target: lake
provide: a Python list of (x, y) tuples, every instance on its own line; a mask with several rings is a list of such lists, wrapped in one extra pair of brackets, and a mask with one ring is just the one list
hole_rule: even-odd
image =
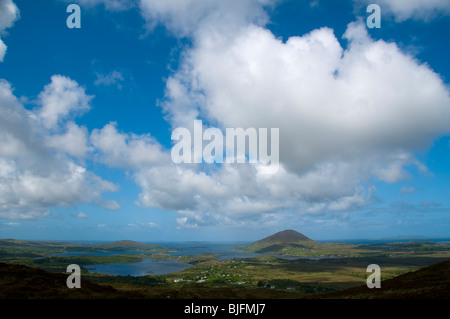
[[(183, 263), (177, 260), (164, 260), (149, 258), (145, 258), (142, 262), (132, 263), (100, 264), (96, 265), (86, 265), (89, 271), (95, 273), (101, 273), (115, 275), (145, 276), (146, 275), (161, 275), (180, 271), (193, 266), (190, 264)], [(173, 251), (165, 252), (171, 256), (181, 256), (189, 255), (194, 256), (198, 254), (217, 254), (217, 259), (222, 260), (236, 258), (249, 258), (261, 255), (257, 253), (251, 253), (234, 250), (234, 247), (247, 245), (249, 242), (186, 242), (172, 243), (162, 242), (158, 244), (166, 247)], [(89, 255), (99, 256), (123, 254), (138, 254), (142, 251), (111, 251), (109, 252), (74, 252), (55, 254), (51, 255), (66, 256)], [(337, 257), (292, 257), (273, 255), (271, 256), (289, 260), (304, 259), (317, 260)]]
[(126, 275), (135, 276), (158, 275), (171, 273), (176, 272), (183, 270), (192, 266), (192, 265), (180, 262), (176, 260), (163, 260), (148, 258), (144, 258), (143, 261), (135, 263), (125, 263), (107, 264), (87, 265), (85, 266), (90, 272), (95, 273), (99, 273), (106, 274), (128, 276)]
[[(134, 276), (159, 275), (181, 271), (192, 266), (191, 264), (183, 263), (177, 260), (164, 260), (149, 258), (144, 258), (141, 262), (133, 263), (124, 263), (106, 264), (88, 265), (84, 266), (92, 273), (99, 273), (115, 275)], [(206, 242), (183, 242), (181, 243), (157, 243), (173, 250), (166, 252), (171, 256), (178, 256), (189, 255), (193, 256), (199, 254), (218, 254), (217, 259), (221, 260), (235, 258), (247, 258), (259, 255), (255, 253), (250, 253), (238, 251), (232, 248), (246, 244), (248, 243), (228, 243)], [(76, 256), (85, 255), (100, 256), (124, 254), (139, 254), (143, 252), (139, 251), (111, 251), (103, 252), (78, 252), (56, 253), (50, 255), (57, 256)]]

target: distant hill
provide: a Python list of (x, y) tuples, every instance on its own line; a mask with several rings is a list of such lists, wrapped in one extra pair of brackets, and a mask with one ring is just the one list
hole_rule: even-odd
[(107, 251), (130, 251), (153, 252), (162, 252), (172, 250), (172, 249), (160, 245), (141, 243), (129, 240), (124, 240), (112, 242), (98, 243), (85, 243), (69, 242), (47, 241), (30, 241), (11, 239), (0, 239), (0, 261), (12, 261), (17, 259), (43, 257), (53, 253), (78, 252)]
[(129, 250), (157, 252), (158, 251), (166, 251), (169, 249), (166, 247), (158, 245), (142, 243), (129, 240), (121, 240), (119, 241), (105, 243), (95, 244), (90, 247), (93, 249), (99, 250), (114, 251), (125, 251)]
[(292, 230), (284, 230), (279, 232), (240, 248), (240, 250), (257, 253), (264, 253), (279, 254), (285, 252), (287, 249), (292, 248), (298, 249), (301, 248), (311, 249), (311, 248), (320, 246), (321, 244), (296, 231)]
[(428, 236), (416, 235), (407, 235), (403, 236), (399, 236), (387, 237), (377, 238), (374, 240), (391, 241), (419, 241), (438, 240), (448, 240), (450, 237), (436, 236), (432, 237)]
[(369, 288), (365, 285), (323, 295), (321, 297), (325, 298), (340, 299), (450, 299), (450, 261), (443, 261), (415, 271), (406, 273), (385, 281), (381, 280), (381, 288)]

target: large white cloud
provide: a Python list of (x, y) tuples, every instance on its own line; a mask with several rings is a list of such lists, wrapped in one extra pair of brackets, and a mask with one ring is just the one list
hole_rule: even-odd
[[(43, 123), (48, 124), (46, 116), (41, 117), (45, 105), (31, 111), (27, 110), (13, 94), (11, 84), (1, 79), (0, 84), (0, 208), (0, 218), (23, 219), (28, 219), (47, 216), (51, 207), (56, 206), (66, 206), (92, 202), (109, 207), (112, 203), (102, 199), (102, 193), (116, 190), (117, 186), (100, 178), (72, 159), (71, 156), (84, 156), (86, 151), (82, 149), (75, 150), (75, 144), (82, 148), (86, 146), (84, 129), (73, 123), (69, 123), (67, 132), (60, 136), (57, 132), (49, 130)], [(52, 91), (56, 96), (52, 97), (48, 90), (44, 90), (45, 99), (63, 102), (59, 91)], [(52, 87), (62, 78), (54, 77), (48, 87)], [(75, 90), (80, 96), (83, 100), (83, 91)]]
[[(141, 196), (149, 206), (156, 204), (153, 198), (182, 199), (189, 213), (184, 212), (178, 222), (190, 227), (214, 216), (219, 219), (233, 216), (238, 219), (246, 212), (262, 217), (266, 206), (269, 213), (286, 210), (313, 213), (348, 210), (366, 205), (370, 200), (374, 188), (361, 186), (373, 179), (388, 182), (396, 182), (409, 177), (406, 166), (414, 165), (423, 171), (427, 169), (415, 159), (414, 152), (426, 150), (435, 138), (450, 132), (450, 99), (448, 90), (441, 77), (426, 65), (401, 51), (395, 44), (369, 38), (364, 23), (350, 23), (344, 36), (348, 43), (348, 48), (342, 48), (332, 29), (322, 28), (301, 36), (294, 36), (283, 42), (262, 26), (249, 23), (227, 29), (223, 26), (205, 22), (193, 33), (194, 45), (185, 52), (180, 68), (167, 82), (166, 97), (163, 107), (173, 127), (192, 127), (193, 120), (200, 117), (223, 128), (232, 127), (280, 128), (280, 158), (282, 170), (262, 184), (256, 169), (245, 175), (243, 167), (222, 168), (205, 176), (187, 173), (185, 182), (180, 177), (173, 188), (153, 183), (163, 171), (148, 172)], [(195, 183), (206, 178), (205, 185), (213, 181), (221, 185), (221, 196), (203, 192)], [(231, 183), (223, 182), (225, 177), (235, 174), (239, 177)], [(259, 195), (247, 196), (241, 193), (249, 188)], [(186, 174), (181, 167), (179, 175)]]
[(344, 36), (349, 42), (348, 50), (343, 50), (331, 29), (322, 28), (300, 37), (291, 37), (285, 44), (266, 29), (251, 25), (235, 35), (218, 37), (214, 32), (203, 32), (198, 39), (199, 45), (190, 51), (179, 72), (168, 80), (165, 108), (174, 126), (189, 126), (198, 114), (214, 122), (220, 123), (222, 127), (280, 127), (280, 160), (288, 167), (298, 173), (304, 173), (327, 161), (348, 161), (356, 158), (375, 159), (379, 163), (390, 164), (394, 154), (419, 150), (429, 145), (433, 138), (448, 132), (450, 111), (449, 104), (449, 94), (440, 77), (425, 65), (402, 53), (396, 44), (370, 40), (363, 24), (351, 23)]

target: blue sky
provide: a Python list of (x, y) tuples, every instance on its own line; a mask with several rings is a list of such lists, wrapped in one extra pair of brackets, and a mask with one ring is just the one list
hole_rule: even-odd
[[(450, 236), (450, 89), (449, 49), (450, 7), (448, 1), (421, 2), (352, 0), (344, 1), (318, 0), (286, 1), (255, 0), (231, 1), (82, 0), (78, 1), (48, 0), (42, 1), (0, 0), (0, 237), (25, 239), (177, 241), (184, 240), (253, 240), (290, 227), (316, 240), (388, 237), (404, 235)], [(264, 175), (253, 164), (175, 164), (171, 159), (171, 132), (178, 127), (191, 128), (195, 119), (201, 119), (205, 127), (280, 128), (280, 168), (276, 174)], [(366, 6), (376, 2), (381, 7), (381, 29), (366, 27)], [(77, 2), (81, 9), (81, 29), (68, 29), (66, 7)]]

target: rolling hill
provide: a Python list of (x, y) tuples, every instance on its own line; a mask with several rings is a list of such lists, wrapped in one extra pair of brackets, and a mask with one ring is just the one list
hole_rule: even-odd
[(31, 241), (11, 239), (0, 239), (0, 260), (3, 261), (13, 260), (19, 258), (30, 258), (43, 257), (53, 253), (76, 252), (101, 251), (130, 251), (153, 252), (161, 252), (168, 251), (173, 249), (159, 245), (143, 243), (127, 240), (122, 240), (113, 242), (99, 243), (85, 243), (69, 242), (47, 241)]

